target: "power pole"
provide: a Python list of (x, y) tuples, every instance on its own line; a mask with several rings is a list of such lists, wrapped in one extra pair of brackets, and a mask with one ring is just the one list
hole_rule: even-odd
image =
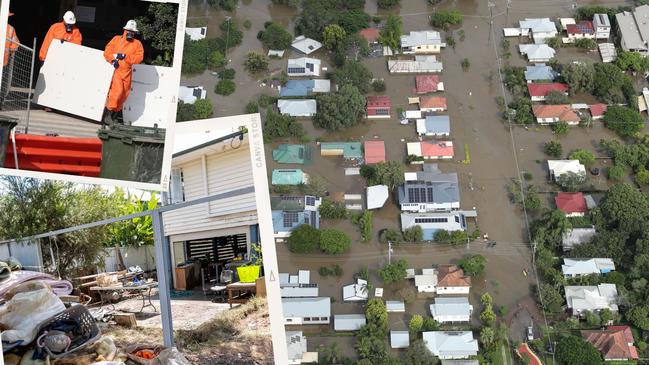
[(495, 6), (495, 2), (491, 0), (488, 1), (488, 5), (490, 12), (490, 29), (489, 33), (488, 44), (490, 44), (492, 38), (493, 26), (493, 9)]
[(507, 27), (509, 23), (508, 24), (508, 19), (509, 11), (511, 4), (511, 0), (507, 0), (506, 9), (506, 18), (505, 27)]
[(228, 23), (228, 25), (226, 37), (226, 41), (224, 53), (224, 57), (226, 61), (226, 63), (230, 63), (229, 62), (227, 58), (228, 44), (229, 40), (229, 36), (231, 21), (231, 17), (227, 15), (226, 20)]
[(388, 241), (388, 264), (391, 264), (392, 245), (392, 242), (390, 241)]

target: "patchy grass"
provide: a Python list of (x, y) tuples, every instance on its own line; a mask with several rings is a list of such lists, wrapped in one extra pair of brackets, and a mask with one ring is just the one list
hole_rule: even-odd
[[(234, 308), (202, 324), (195, 329), (175, 331), (175, 339), (177, 345), (192, 364), (211, 365), (242, 363), (273, 364), (272, 344), (266, 298), (254, 298), (247, 303)], [(159, 344), (163, 342), (161, 329), (153, 328), (127, 328), (119, 326), (111, 326), (103, 333), (114, 338), (119, 347), (135, 343), (148, 343)]]

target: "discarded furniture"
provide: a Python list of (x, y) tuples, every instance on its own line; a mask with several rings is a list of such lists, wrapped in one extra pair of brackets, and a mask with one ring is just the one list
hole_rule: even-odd
[(142, 313), (145, 307), (152, 307), (157, 313), (157, 309), (151, 301), (151, 293), (153, 289), (158, 287), (158, 283), (154, 281), (131, 286), (125, 285), (106, 287), (95, 286), (90, 288), (90, 291), (99, 293), (100, 299), (100, 306), (109, 305), (115, 311), (115, 306), (112, 301), (117, 298), (132, 297), (139, 297), (142, 301), (142, 307), (135, 313)]
[(256, 283), (248, 283), (237, 282), (226, 285), (226, 288), (228, 296), (228, 303), (231, 309), (233, 304), (241, 304), (245, 303), (255, 295), (257, 287)]

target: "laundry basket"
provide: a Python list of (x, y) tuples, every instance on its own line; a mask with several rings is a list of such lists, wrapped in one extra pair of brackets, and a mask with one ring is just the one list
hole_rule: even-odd
[(101, 336), (101, 332), (94, 319), (86, 307), (82, 305), (74, 305), (69, 308), (45, 321), (40, 325), (37, 338), (47, 331), (54, 330), (62, 330), (67, 333), (72, 339), (70, 346), (66, 352), (58, 353), (52, 353), (47, 347), (43, 348), (38, 347), (36, 353), (44, 355), (46, 354), (53, 358), (59, 358), (84, 348), (99, 340)]

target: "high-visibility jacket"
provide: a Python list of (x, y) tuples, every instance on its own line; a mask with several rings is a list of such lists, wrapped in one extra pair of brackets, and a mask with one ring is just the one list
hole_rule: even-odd
[(116, 58), (116, 54), (120, 53), (125, 55), (124, 59), (118, 60), (119, 66), (114, 72), (110, 88), (106, 107), (110, 110), (115, 111), (120, 111), (130, 92), (132, 76), (132, 65), (142, 63), (144, 55), (144, 50), (140, 41), (136, 39), (129, 41), (126, 38), (126, 31), (121, 35), (116, 36), (105, 46), (104, 56), (107, 62), (113, 62)]
[(9, 60), (10, 54), (16, 51), (20, 43), (15, 31), (14, 27), (8, 24), (7, 25), (6, 36), (4, 56), (4, 61), (3, 65), (7, 65)]
[(62, 20), (62, 22), (54, 23), (49, 29), (44, 39), (40, 49), (39, 56), (40, 61), (44, 61), (51, 43), (54, 39), (58, 40), (62, 40), (76, 44), (81, 45), (82, 41), (82, 35), (79, 29), (75, 26), (73, 26), (72, 32), (67, 33), (65, 24)]

